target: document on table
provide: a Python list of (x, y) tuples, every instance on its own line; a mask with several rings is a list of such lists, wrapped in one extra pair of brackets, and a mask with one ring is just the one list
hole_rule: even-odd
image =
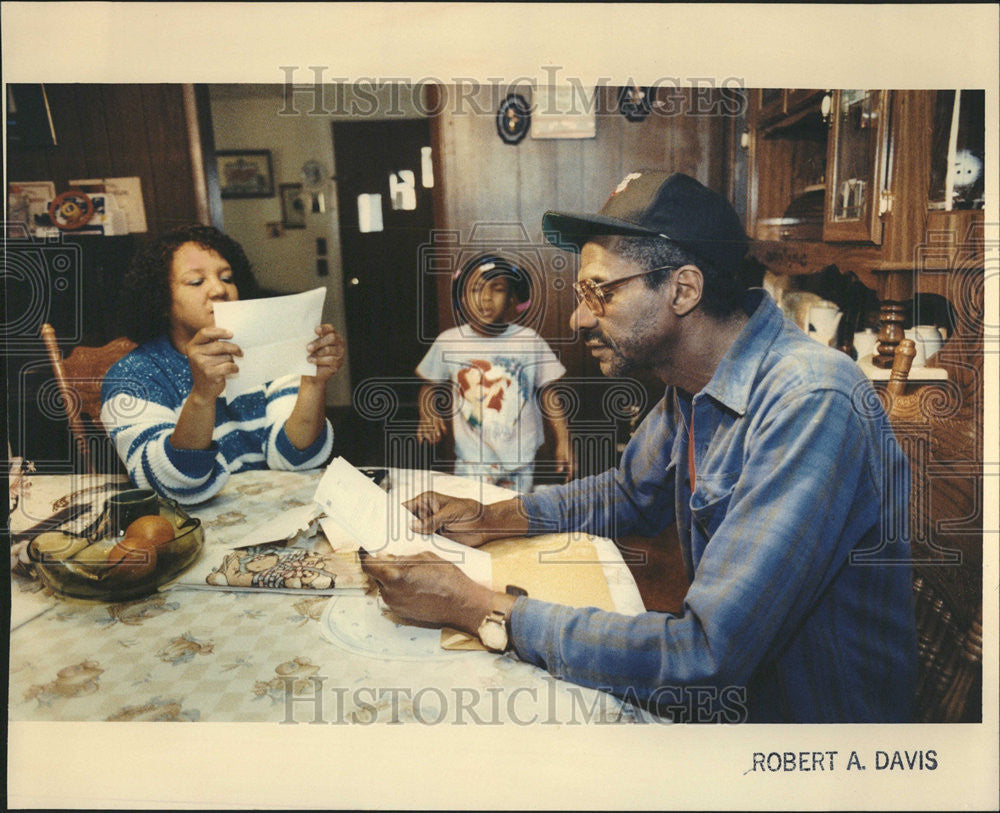
[(428, 550), (455, 564), (474, 581), (492, 588), (492, 562), (489, 554), (435, 534), (420, 534), (409, 529), (414, 515), (404, 507), (398, 496), (386, 492), (340, 456), (331, 462), (319, 484), (313, 499), (325, 509), (328, 518), (322, 521), (324, 527), (331, 520), (369, 553), (377, 556), (381, 554), (409, 555)]
[(214, 307), (215, 325), (232, 331), (232, 341), (242, 349), (243, 356), (235, 360), (240, 372), (227, 378), (224, 397), (228, 400), (282, 376), (293, 375), (316, 375), (316, 366), (307, 362), (308, 352), (305, 347), (316, 337), (314, 329), (321, 324), (326, 288), (318, 288), (304, 293), (270, 298), (216, 303)]
[(244, 535), (238, 548), (246, 548), (254, 546), (269, 544), (280, 544), (291, 541), (298, 536), (308, 534), (314, 521), (321, 515), (322, 511), (321, 507), (314, 503), (304, 506), (297, 506), (283, 511)]

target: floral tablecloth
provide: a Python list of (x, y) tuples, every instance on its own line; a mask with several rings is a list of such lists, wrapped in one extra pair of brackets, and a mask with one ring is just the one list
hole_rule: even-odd
[[(572, 686), (514, 658), (485, 652), (448, 652), (437, 646), (437, 631), (391, 623), (380, 610), (375, 597), (359, 594), (328, 596), (281, 594), (170, 587), (142, 600), (110, 604), (69, 599), (50, 594), (38, 581), (14, 573), (12, 587), (8, 715), (11, 720), (102, 721), (144, 720), (360, 723), (414, 721), (420, 723), (634, 722), (642, 713), (603, 693)], [(207, 556), (214, 550), (239, 545), (241, 536), (281, 511), (310, 502), (321, 474), (262, 471), (235, 475), (214, 501), (190, 512), (204, 521)], [(51, 514), (70, 491), (84, 491), (79, 482), (64, 476), (34, 476), (11, 516), (11, 532), (26, 529)], [(616, 607), (626, 613), (643, 611), (637, 591), (613, 544), (603, 539), (600, 552)], [(430, 473), (392, 472), (393, 487), (410, 494), (429, 486)], [(457, 478), (434, 480), (461, 491)], [(107, 493), (90, 483), (101, 505)]]

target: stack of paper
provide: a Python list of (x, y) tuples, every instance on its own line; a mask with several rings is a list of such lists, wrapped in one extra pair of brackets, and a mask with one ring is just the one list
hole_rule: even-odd
[[(242, 536), (239, 546), (214, 550), (184, 574), (179, 583), (187, 587), (294, 592), (306, 590), (319, 595), (361, 590), (368, 582), (361, 569), (358, 551), (361, 547), (374, 556), (385, 554), (409, 555), (429, 550), (457, 567), (483, 586), (492, 586), (492, 562), (489, 554), (434, 534), (420, 534), (409, 529), (414, 517), (402, 504), (403, 496), (388, 493), (339, 456), (329, 465), (316, 490), (312, 503), (286, 510)], [(323, 529), (323, 535), (317, 535), (317, 525)]]

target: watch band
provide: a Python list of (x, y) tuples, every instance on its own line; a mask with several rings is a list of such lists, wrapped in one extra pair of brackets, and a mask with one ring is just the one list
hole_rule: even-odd
[[(512, 633), (510, 619), (512, 612), (513, 606), (512, 604), (504, 615), (504, 624), (508, 639), (508, 650), (511, 646)], [(516, 597), (528, 596), (527, 590), (515, 585), (508, 584), (505, 589), (506, 594)]]
[[(477, 629), (477, 634), (480, 640), (489, 650), (500, 653), (506, 652), (510, 649), (511, 643), (510, 616), (513, 604), (499, 601), (499, 594), (493, 593), (493, 604), (489, 612), (480, 623)], [(527, 591), (515, 586), (507, 586), (506, 594), (513, 596), (527, 595)]]

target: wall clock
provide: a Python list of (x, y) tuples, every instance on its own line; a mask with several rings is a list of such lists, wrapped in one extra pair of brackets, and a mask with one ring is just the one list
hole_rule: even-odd
[(651, 113), (653, 87), (626, 86), (622, 88), (619, 94), (619, 109), (628, 121), (635, 122), (644, 120)]
[(518, 94), (510, 94), (501, 103), (497, 112), (496, 119), (497, 130), (501, 140), (508, 144), (518, 144), (526, 135), (530, 127), (530, 108), (524, 97)]

